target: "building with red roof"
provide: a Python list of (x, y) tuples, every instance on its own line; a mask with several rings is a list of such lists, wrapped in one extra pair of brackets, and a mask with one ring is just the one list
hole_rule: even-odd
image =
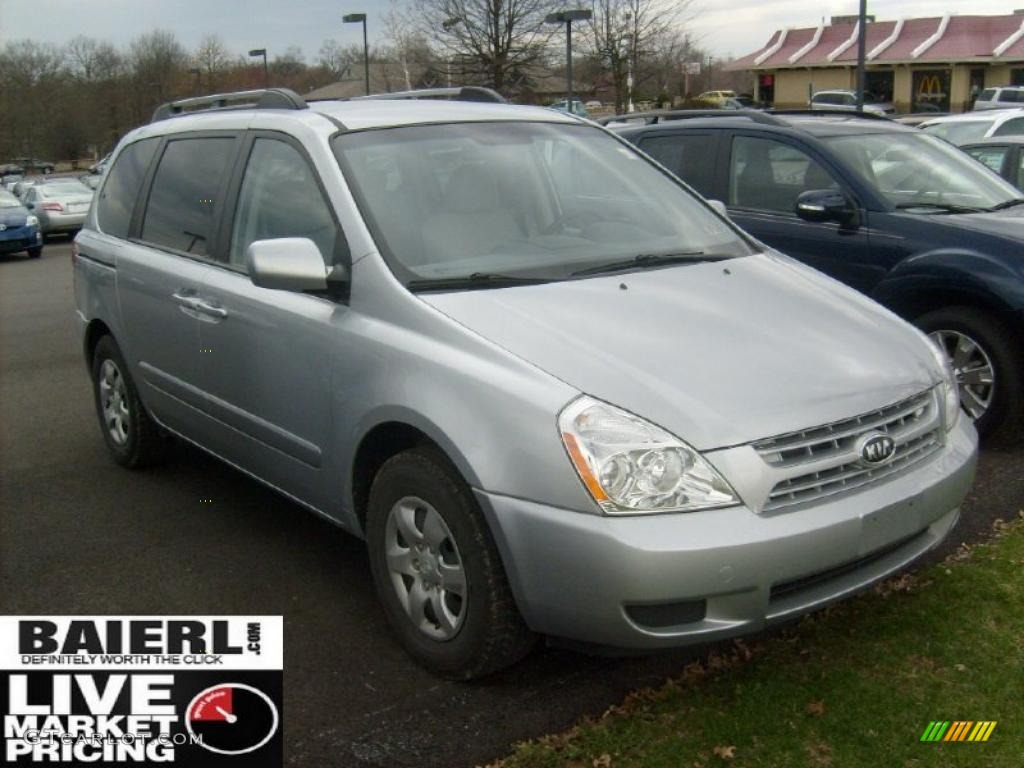
[[(899, 112), (956, 112), (970, 109), (977, 94), (984, 88), (1003, 85), (1024, 85), (1024, 12), (1002, 15), (955, 15), (870, 21), (866, 24), (866, 89), (881, 101), (893, 102)], [(814, 27), (775, 30), (762, 48), (729, 64), (729, 69), (751, 71), (757, 97), (779, 108), (806, 107), (812, 94), (824, 90), (855, 88), (859, 26), (856, 17), (838, 17)]]

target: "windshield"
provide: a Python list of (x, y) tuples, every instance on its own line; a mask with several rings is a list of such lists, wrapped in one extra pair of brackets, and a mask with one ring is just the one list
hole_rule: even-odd
[(21, 207), (21, 202), (15, 197), (9, 193), (0, 191), (0, 208), (12, 208)]
[(336, 154), (393, 271), (402, 281), (457, 278), (497, 274), (540, 279), (563, 279), (584, 269), (640, 256), (730, 257), (751, 254), (755, 250), (722, 219), (633, 150), (594, 126), (547, 123), (489, 122), (413, 126), (341, 134), (335, 140)]
[(850, 167), (869, 185), (877, 190), (895, 207), (908, 208), (914, 206), (957, 206), (988, 209), (1021, 196), (1018, 190), (969, 156), (946, 142), (918, 132), (885, 133), (835, 136), (825, 139)]
[(928, 125), (921, 128), (924, 133), (943, 139), (951, 143), (958, 145), (985, 137), (994, 124), (994, 120), (984, 120), (964, 121), (958, 120)]

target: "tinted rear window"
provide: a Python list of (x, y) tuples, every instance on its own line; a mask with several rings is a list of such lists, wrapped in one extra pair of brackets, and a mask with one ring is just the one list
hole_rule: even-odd
[(144, 140), (131, 144), (122, 151), (110, 172), (100, 194), (97, 206), (97, 214), (99, 226), (102, 231), (116, 237), (127, 238), (131, 216), (136, 201), (139, 195), (143, 179), (159, 140), (154, 138)]
[(712, 194), (714, 168), (717, 137), (710, 134), (687, 134), (650, 137), (643, 139), (640, 144), (641, 149), (651, 156), (694, 188), (702, 195), (706, 197)]
[(996, 89), (984, 89), (978, 96), (976, 100), (979, 101), (991, 101), (996, 93)]
[(232, 137), (181, 139), (168, 142), (155, 175), (143, 224), (142, 240), (183, 252), (204, 256), (209, 255), (215, 232), (216, 212), (219, 206), (218, 196), (234, 144)]

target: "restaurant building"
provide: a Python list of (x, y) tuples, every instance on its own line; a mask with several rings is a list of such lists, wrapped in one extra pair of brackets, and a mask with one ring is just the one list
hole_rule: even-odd
[[(957, 112), (969, 110), (982, 88), (1009, 84), (1024, 85), (1024, 10), (1004, 15), (954, 15), (874, 21), (866, 23), (866, 89), (883, 101), (892, 101), (899, 112)], [(855, 88), (859, 25), (856, 17), (835, 17), (814, 27), (777, 29), (762, 48), (731, 63), (728, 69), (750, 71), (756, 96), (778, 108), (806, 108), (811, 94), (823, 90)]]

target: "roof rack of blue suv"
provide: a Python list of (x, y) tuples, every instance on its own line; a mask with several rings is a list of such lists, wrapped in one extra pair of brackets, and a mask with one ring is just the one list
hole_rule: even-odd
[(284, 88), (268, 88), (256, 90), (243, 91), (188, 98), (165, 103), (155, 110), (151, 122), (154, 122), (194, 112), (237, 109), (275, 109), (298, 110), (309, 108), (306, 101), (294, 91)]
[(436, 100), (445, 100), (492, 103), (507, 103), (506, 99), (493, 89), (479, 86), (457, 86), (449, 87), (418, 89), (353, 97), (345, 100), (385, 99)]
[(776, 125), (783, 125), (782, 121), (763, 111), (743, 109), (736, 110), (718, 109), (678, 109), (676, 110), (660, 110), (644, 112), (627, 113), (600, 118), (596, 121), (602, 125), (621, 122), (629, 122), (641, 120), (646, 124), (653, 124), (668, 121), (703, 118), (745, 118), (757, 123)]

